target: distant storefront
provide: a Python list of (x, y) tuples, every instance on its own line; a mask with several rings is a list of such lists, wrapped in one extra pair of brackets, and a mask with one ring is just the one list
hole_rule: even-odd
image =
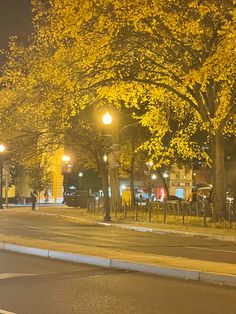
[(169, 193), (170, 195), (174, 195), (178, 197), (186, 200), (191, 193), (192, 191), (192, 181), (193, 173), (191, 169), (186, 169), (186, 167), (178, 168), (180, 167), (174, 166), (173, 166), (170, 172), (169, 183)]

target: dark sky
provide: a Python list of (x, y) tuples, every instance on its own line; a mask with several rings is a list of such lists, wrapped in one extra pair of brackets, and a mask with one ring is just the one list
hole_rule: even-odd
[(31, 9), (30, 0), (0, 0), (0, 49), (7, 49), (9, 37), (13, 35), (17, 35), (21, 41), (25, 41), (32, 30), (31, 15)]

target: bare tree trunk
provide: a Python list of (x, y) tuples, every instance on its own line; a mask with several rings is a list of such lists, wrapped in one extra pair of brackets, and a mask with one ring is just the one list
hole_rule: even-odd
[(212, 136), (212, 158), (213, 164), (212, 168), (213, 176), (213, 201), (214, 213), (213, 220), (216, 221), (222, 220), (226, 215), (226, 179), (225, 170), (224, 147), (224, 141), (223, 132), (220, 130), (218, 130), (215, 135)]
[(117, 167), (111, 167), (110, 170), (110, 177), (111, 195), (111, 209), (114, 210), (119, 210), (121, 207), (121, 202), (119, 178), (119, 168)]
[(130, 184), (131, 200), (131, 205), (132, 207), (135, 206), (135, 197), (134, 182), (134, 167), (135, 159), (136, 158), (132, 157), (130, 171), (131, 169), (130, 174)]

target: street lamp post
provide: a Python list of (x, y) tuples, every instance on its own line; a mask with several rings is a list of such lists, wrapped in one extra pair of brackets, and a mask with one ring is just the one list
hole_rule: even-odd
[(149, 170), (145, 171), (145, 173), (147, 177), (147, 181), (148, 179), (147, 185), (148, 199), (151, 200), (152, 188), (152, 184), (151, 179), (152, 181), (152, 175), (151, 173), (153, 165), (153, 161), (150, 161), (146, 162), (146, 164), (148, 169)]
[(0, 209), (3, 209), (2, 195), (3, 183), (3, 154), (5, 151), (5, 146), (2, 144), (0, 144)]
[(67, 184), (68, 184), (67, 180), (67, 176), (70, 171), (69, 170), (71, 169), (68, 169), (72, 166), (70, 165), (71, 157), (67, 155), (63, 155), (62, 158), (62, 162), (63, 162), (62, 166), (63, 180), (63, 203), (66, 203)]
[[(105, 163), (106, 161), (105, 171), (103, 180), (104, 180), (103, 186), (104, 192), (103, 190), (104, 196), (104, 221), (111, 221), (110, 213), (110, 209), (109, 190), (109, 171), (108, 173), (109, 166), (109, 162), (108, 158), (104, 158)], [(104, 144), (107, 150), (109, 150), (111, 146), (111, 133), (106, 130), (107, 131), (106, 134), (103, 134), (104, 140)], [(109, 126), (112, 122), (112, 117), (108, 112), (103, 116), (102, 121), (104, 125)]]

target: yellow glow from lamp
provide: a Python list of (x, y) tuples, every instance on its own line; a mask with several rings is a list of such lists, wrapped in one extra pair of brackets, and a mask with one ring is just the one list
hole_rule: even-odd
[(0, 144), (0, 153), (4, 152), (5, 150), (5, 146), (2, 144)]
[(112, 116), (107, 112), (103, 117), (102, 119), (103, 123), (103, 124), (108, 125), (110, 125), (112, 122)]
[(62, 160), (64, 162), (69, 162), (71, 160), (70, 156), (66, 155), (63, 155)]

